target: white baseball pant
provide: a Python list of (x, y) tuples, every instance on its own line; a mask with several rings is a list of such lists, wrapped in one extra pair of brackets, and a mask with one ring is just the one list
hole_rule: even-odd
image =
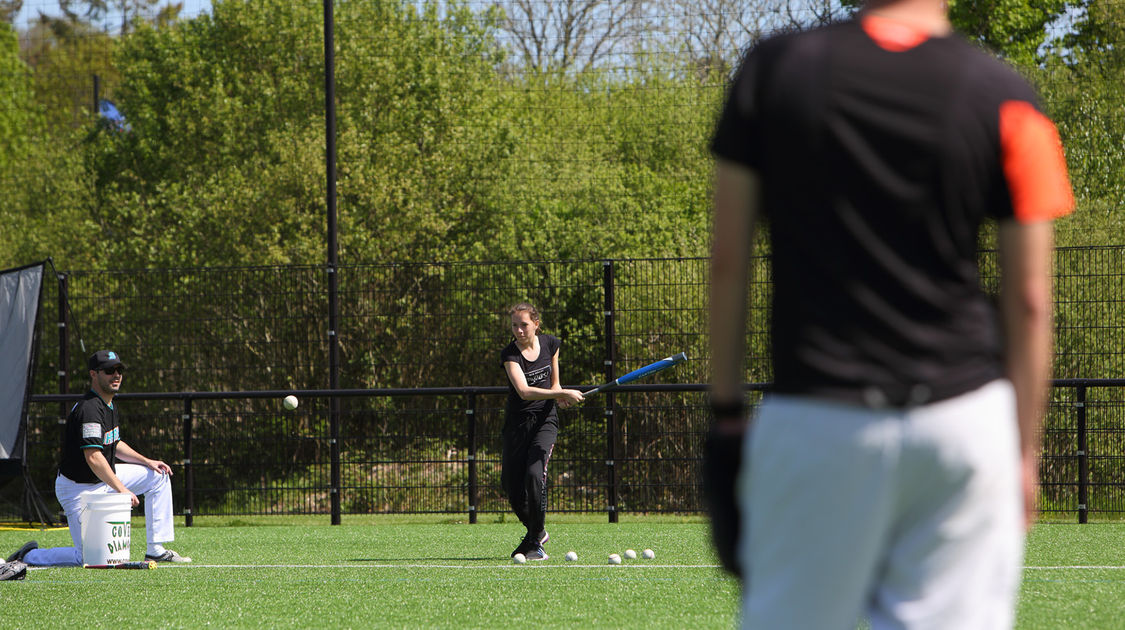
[(747, 582), (742, 609), (742, 627), (760, 629), (851, 630), (865, 616), (874, 630), (919, 629), (995, 630), (1012, 627), (1025, 541), (1014, 391), (1008, 381), (996, 381), (956, 398), (905, 410), (865, 408), (799, 397), (771, 396), (764, 400), (744, 445), (745, 464), (739, 479), (739, 498), (745, 514), (739, 554)]
[[(145, 525), (147, 542), (162, 543), (174, 540), (172, 492), (169, 475), (157, 472), (139, 464), (117, 463), (115, 467), (117, 475), (127, 489), (139, 496), (144, 496)], [(79, 495), (83, 492), (108, 493), (115, 492), (105, 483), (77, 483), (60, 474), (56, 477), (55, 494), (65, 513), (74, 546), (37, 549), (28, 552), (24, 559), (27, 564), (41, 566), (82, 566), (81, 502)]]

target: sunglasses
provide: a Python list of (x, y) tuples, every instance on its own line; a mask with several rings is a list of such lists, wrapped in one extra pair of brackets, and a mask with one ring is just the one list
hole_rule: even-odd
[(102, 369), (102, 372), (106, 375), (121, 374), (122, 376), (125, 372), (125, 366), (114, 366), (116, 367), (106, 368)]

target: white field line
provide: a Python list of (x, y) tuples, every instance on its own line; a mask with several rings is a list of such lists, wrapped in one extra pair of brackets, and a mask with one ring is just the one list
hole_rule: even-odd
[[(272, 568), (355, 569), (381, 569), (392, 568), (481, 570), (500, 569), (551, 569), (600, 568), (613, 570), (630, 569), (720, 569), (721, 565), (713, 564), (678, 565), (666, 564), (624, 564), (620, 565), (598, 564), (545, 564), (528, 562), (524, 565), (505, 563), (497, 565), (469, 565), (406, 563), (380, 564), (195, 564), (160, 564), (159, 568), (230, 568), (239, 569)], [(1054, 566), (1026, 566), (1022, 568), (1029, 571), (1046, 570), (1125, 570), (1125, 566), (1109, 565), (1058, 565)]]
[(512, 569), (572, 569), (576, 568), (633, 569), (718, 569), (721, 565), (713, 564), (685, 565), (651, 564), (618, 565), (598, 564), (543, 564), (530, 562), (524, 565), (509, 563), (490, 565), (424, 564), (420, 563), (344, 564), (198, 564), (194, 563), (176, 564), (160, 564), (158, 568), (218, 568), (241, 569), (285, 568), (334, 569), (399, 569), (403, 568), (424, 569), (452, 569), (475, 570)]
[[(584, 569), (597, 568), (615, 570), (642, 569), (719, 569), (721, 565), (715, 564), (675, 565), (671, 564), (625, 564), (621, 565), (568, 563), (564, 564), (550, 564), (530, 563), (523, 565), (508, 563), (488, 565), (426, 564), (421, 563), (343, 564), (200, 564), (196, 563), (170, 564), (161, 563), (158, 568), (186, 569), (197, 568), (252, 569), (294, 568), (317, 569), (349, 569), (353, 570), (410, 568), (415, 569), (452, 569), (475, 570), (510, 569)], [(1056, 570), (1125, 570), (1125, 565), (1053, 565), (1051, 566), (1024, 566), (1024, 570), (1033, 571)], [(54, 567), (29, 566), (29, 570), (42, 570)]]
[(1025, 570), (1125, 570), (1125, 566), (1115, 565), (1060, 565), (1056, 566), (1025, 566)]

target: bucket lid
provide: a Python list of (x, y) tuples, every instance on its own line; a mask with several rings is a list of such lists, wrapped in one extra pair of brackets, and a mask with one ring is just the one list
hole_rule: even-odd
[(114, 507), (121, 506), (131, 507), (131, 500), (128, 494), (113, 492), (108, 493), (90, 492), (84, 492), (79, 494), (83, 504), (90, 507), (99, 506), (110, 506)]

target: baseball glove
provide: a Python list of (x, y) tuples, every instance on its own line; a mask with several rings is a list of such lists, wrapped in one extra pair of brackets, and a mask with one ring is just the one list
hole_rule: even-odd
[(736, 482), (742, 463), (742, 431), (721, 434), (713, 425), (706, 438), (702, 471), (704, 496), (711, 523), (711, 532), (717, 555), (724, 569), (737, 577), (742, 578), (742, 570), (736, 554), (742, 517), (736, 494)]
[(13, 561), (0, 563), (0, 581), (21, 580), (25, 579), (27, 572), (27, 565), (21, 561)]

